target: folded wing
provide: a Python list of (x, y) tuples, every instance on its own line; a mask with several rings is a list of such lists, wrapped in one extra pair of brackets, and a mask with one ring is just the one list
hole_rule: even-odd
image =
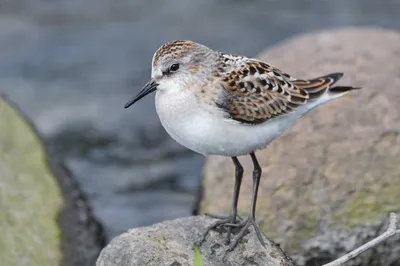
[(252, 59), (245, 60), (247, 61), (242, 60), (236, 68), (231, 67), (230, 71), (221, 76), (221, 84), (226, 92), (218, 105), (228, 113), (231, 119), (244, 123), (255, 124), (262, 123), (272, 118), (292, 112), (309, 101), (317, 98), (324, 94), (334, 83), (342, 77), (342, 73), (335, 73), (314, 79), (306, 80), (302, 80), (296, 79), (274, 67), (266, 63)]

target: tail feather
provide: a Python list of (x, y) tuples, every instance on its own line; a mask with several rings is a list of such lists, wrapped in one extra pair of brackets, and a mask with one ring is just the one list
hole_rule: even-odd
[(344, 94), (352, 90), (357, 89), (361, 89), (349, 86), (340, 86), (332, 87), (335, 83), (343, 77), (343, 73), (332, 73), (327, 75), (326, 75), (312, 79), (306, 80), (297, 80), (293, 82), (295, 86), (304, 90), (308, 93), (310, 99), (316, 99), (328, 91), (329, 93), (336, 94)]
[(336, 83), (339, 79), (343, 77), (343, 73), (333, 73), (319, 77), (307, 80), (297, 80), (293, 81), (293, 84), (297, 87), (309, 90), (323, 86), (330, 86)]
[(330, 87), (329, 92), (333, 94), (338, 94), (345, 93), (349, 92), (353, 90), (358, 90), (362, 88), (360, 87), (343, 86), (336, 86), (331, 88)]

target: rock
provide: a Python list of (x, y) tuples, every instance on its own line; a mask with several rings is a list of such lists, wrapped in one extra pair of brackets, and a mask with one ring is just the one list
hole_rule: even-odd
[[(137, 265), (160, 266), (164, 266), (194, 265), (194, 243), (196, 243), (205, 229), (213, 220), (203, 216), (194, 216), (163, 222), (147, 227), (141, 227), (133, 229), (115, 238), (104, 248), (99, 257), (96, 266), (132, 266)], [(265, 238), (267, 244), (265, 252), (261, 251), (262, 247), (255, 236), (255, 232), (251, 229), (251, 234), (247, 234), (242, 242), (236, 248), (236, 252), (225, 253), (226, 246), (221, 244), (222, 238), (220, 234), (212, 230), (201, 247), (201, 257), (203, 266), (242, 265), (261, 265), (265, 266), (274, 265), (292, 265), (290, 259), (272, 242)]]
[(104, 243), (101, 227), (93, 217), (84, 197), (66, 169), (47, 155), (47, 151), (37, 132), (30, 122), (19, 110), (0, 95), (0, 226), (1, 230), (0, 247), (0, 255), (3, 266), (26, 265), (41, 265), (86, 266), (93, 265)]
[[(345, 76), (338, 84), (364, 87), (363, 89), (319, 107), (298, 121), (293, 127), (263, 150), (256, 152), (263, 171), (259, 193), (257, 209), (258, 220), (264, 233), (270, 238), (281, 244), (282, 249), (300, 265), (319, 265), (332, 260), (366, 242), (384, 230), (383, 224), (390, 211), (400, 212), (400, 34), (396, 31), (377, 28), (348, 28), (309, 34), (294, 38), (262, 53), (258, 57), (299, 78), (310, 78), (334, 72), (344, 72)], [(199, 212), (229, 212), (234, 183), (234, 168), (230, 158), (212, 156), (207, 159), (203, 181), (203, 199)], [(400, 237), (396, 236), (377, 248), (358, 257), (351, 265), (399, 265), (400, 257)], [(250, 204), (252, 163), (248, 157), (240, 157), (245, 171), (239, 203), (239, 212), (244, 216), (248, 213)]]

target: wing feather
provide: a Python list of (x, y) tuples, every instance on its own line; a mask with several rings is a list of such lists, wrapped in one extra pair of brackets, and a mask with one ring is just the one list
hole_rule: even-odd
[(337, 73), (309, 80), (299, 80), (264, 62), (253, 59), (247, 59), (243, 57), (237, 58), (231, 55), (228, 59), (224, 58), (223, 65), (218, 69), (226, 72), (219, 76), (221, 77), (219, 81), (225, 90), (224, 96), (220, 105), (229, 115), (231, 119), (245, 123), (254, 124), (262, 123), (272, 118), (280, 116), (294, 111), (300, 106), (304, 105), (310, 100), (317, 98), (327, 91), (331, 85), (335, 83), (343, 74)]

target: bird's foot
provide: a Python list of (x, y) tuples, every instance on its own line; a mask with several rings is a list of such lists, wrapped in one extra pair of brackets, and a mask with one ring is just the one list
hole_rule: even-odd
[(199, 242), (200, 246), (205, 240), (210, 231), (215, 229), (219, 227), (227, 227), (227, 234), (225, 239), (225, 243), (228, 244), (230, 243), (230, 239), (232, 227), (234, 227), (239, 224), (242, 220), (243, 219), (239, 216), (235, 214), (227, 215), (214, 214), (206, 213), (205, 215), (207, 216), (218, 220), (213, 223), (207, 227), (200, 240)]
[(225, 225), (230, 227), (229, 228), (235, 227), (237, 228), (241, 228), (241, 229), (236, 237), (230, 245), (227, 251), (233, 251), (239, 242), (246, 234), (250, 226), (253, 226), (256, 233), (258, 239), (263, 247), (265, 247), (265, 242), (263, 238), (262, 234), (256, 222), (254, 217), (250, 216), (249, 215), (248, 219), (238, 224), (229, 224)]

